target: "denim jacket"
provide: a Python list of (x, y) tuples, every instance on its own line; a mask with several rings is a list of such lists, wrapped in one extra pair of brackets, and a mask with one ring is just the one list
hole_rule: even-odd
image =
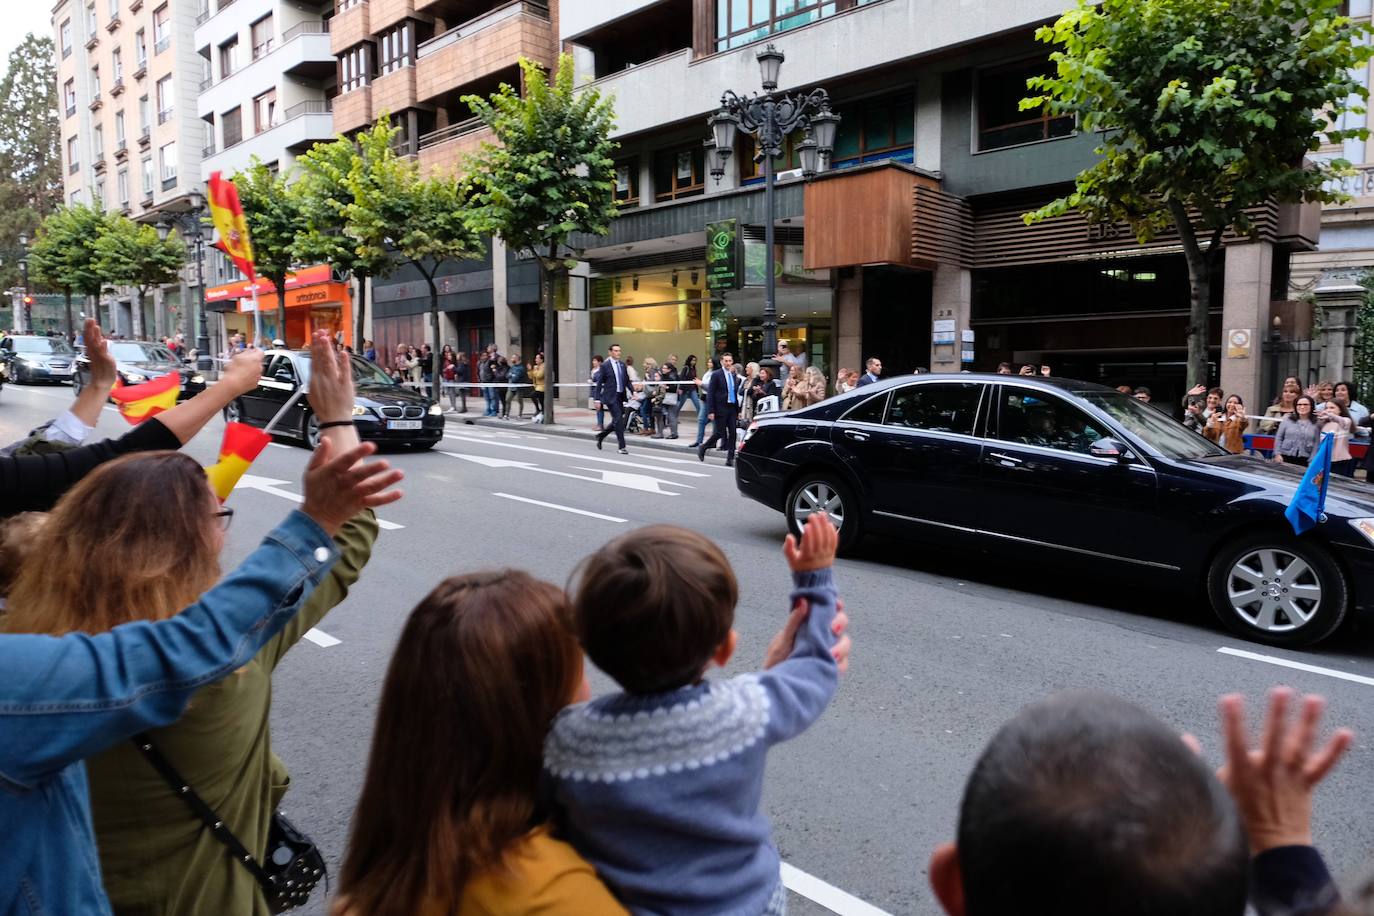
[[(246, 664), (293, 616), (338, 557), (331, 540), (312, 519), (295, 510), (242, 565), (175, 618), (158, 622), (136, 621), (95, 636), (0, 635), (0, 916), (37, 916), (41, 914), (110, 914), (98, 866), (83, 759), (115, 742), (176, 721), (195, 691)], [(77, 569), (54, 574), (79, 575)]]

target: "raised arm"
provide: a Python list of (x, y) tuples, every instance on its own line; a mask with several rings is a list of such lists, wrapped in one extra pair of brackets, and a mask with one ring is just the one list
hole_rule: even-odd
[(216, 384), (209, 386), (200, 393), (158, 416), (165, 427), (183, 444), (190, 441), (208, 422), (238, 397), (254, 389), (261, 377), (262, 351), (249, 348), (236, 354), (229, 361)]
[(102, 410), (115, 383), (117, 377), (116, 366), (97, 322), (93, 319), (87, 319), (83, 331), (83, 339), (90, 372), (90, 380), (77, 397), (71, 408), (73, 415), (88, 427), (96, 427)]

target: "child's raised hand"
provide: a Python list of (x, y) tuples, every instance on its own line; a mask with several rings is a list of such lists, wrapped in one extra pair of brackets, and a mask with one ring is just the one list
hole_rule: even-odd
[(828, 568), (833, 564), (838, 544), (838, 532), (828, 515), (817, 511), (808, 517), (799, 542), (793, 535), (789, 534), (784, 543), (784, 554), (793, 572), (805, 572)]

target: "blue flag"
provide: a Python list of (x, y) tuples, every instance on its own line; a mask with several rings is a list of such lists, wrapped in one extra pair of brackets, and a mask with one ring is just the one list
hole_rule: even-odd
[(1323, 436), (1318, 449), (1311, 459), (1305, 473), (1284, 513), (1291, 524), (1296, 534), (1301, 534), (1315, 526), (1322, 519), (1331, 467), (1334, 437), (1334, 433), (1328, 433)]

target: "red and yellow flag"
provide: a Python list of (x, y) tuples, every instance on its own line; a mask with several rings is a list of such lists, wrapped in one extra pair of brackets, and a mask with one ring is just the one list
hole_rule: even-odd
[(170, 372), (161, 377), (135, 385), (126, 385), (118, 379), (110, 396), (116, 403), (120, 412), (131, 425), (136, 425), (147, 419), (176, 405), (181, 385), (181, 375), (176, 372)]
[(261, 430), (236, 421), (226, 425), (218, 463), (205, 469), (212, 489), (223, 504), (237, 483), (270, 441), (271, 435)]
[(207, 190), (207, 200), (212, 222), (219, 235), (219, 240), (214, 244), (225, 253), (251, 282), (256, 282), (251, 241), (247, 224), (235, 185), (230, 181), (221, 177), (221, 173), (217, 171), (211, 174)]

